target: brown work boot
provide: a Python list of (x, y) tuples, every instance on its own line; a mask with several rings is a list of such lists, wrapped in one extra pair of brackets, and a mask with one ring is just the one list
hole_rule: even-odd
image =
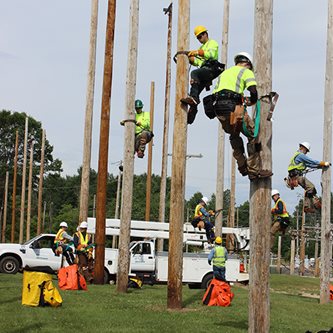
[(247, 165), (246, 164), (242, 166), (238, 168), (238, 169), (242, 176), (246, 176), (250, 173), (248, 173)]
[(187, 98), (182, 98), (180, 101), (184, 104), (190, 105), (191, 106), (195, 106), (199, 104), (197, 100), (196, 102), (196, 99), (193, 97), (189, 95), (190, 96), (185, 97)]
[(320, 210), (321, 210), (322, 205), (319, 198), (318, 197), (314, 197), (313, 200), (313, 202), (315, 209)]
[(198, 111), (198, 110), (196, 106), (191, 106), (188, 111), (187, 118), (187, 124), (192, 124), (194, 122), (196, 115)]
[(144, 156), (144, 152), (139, 150), (137, 153), (137, 157), (139, 158), (143, 158)]
[(311, 207), (304, 207), (304, 212), (307, 213), (315, 213), (315, 208)]

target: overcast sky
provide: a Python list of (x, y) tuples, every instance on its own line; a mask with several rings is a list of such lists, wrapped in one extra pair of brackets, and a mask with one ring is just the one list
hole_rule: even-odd
[[(91, 0), (29, 0), (0, 1), (0, 60), (1, 68), (0, 91), (0, 109), (24, 112), (42, 122), (50, 142), (54, 147), (54, 157), (63, 160), (64, 175), (73, 175), (82, 163), (83, 134), (86, 94)], [(273, 187), (279, 189), (291, 212), (302, 192), (301, 188), (291, 191), (284, 186), (283, 179), (286, 175), (289, 161), (301, 141), (309, 141), (312, 146), (310, 156), (316, 159), (322, 159), (323, 143), (323, 123), (327, 17), (327, 0), (309, 1), (296, 0), (290, 1), (274, 1), (273, 34), (273, 71), (272, 86), (280, 95), (273, 122)], [(167, 32), (167, 18), (161, 10), (169, 5), (170, 0), (140, 0), (140, 6), (137, 87), (136, 98), (142, 99), (148, 112), (151, 80), (155, 82), (155, 102), (153, 172), (160, 175), (162, 146)], [(118, 124), (124, 118), (125, 106), (125, 85), (128, 47), (129, 13), (129, 0), (118, 0), (117, 4), (111, 110), (109, 157), (109, 173), (118, 174), (117, 161), (123, 160), (123, 142), (124, 128)], [(208, 197), (216, 191), (217, 121), (206, 118), (200, 105), (200, 111), (194, 124), (188, 129), (188, 154), (202, 154), (203, 158), (189, 159), (187, 164), (186, 199), (198, 190)], [(233, 54), (242, 51), (253, 53), (254, 0), (231, 0), (229, 36), (228, 65), (232, 65)], [(190, 39), (191, 48), (196, 49), (200, 46), (193, 34), (193, 28), (197, 25), (206, 25), (210, 37), (217, 40), (221, 46), (223, 7), (223, 0), (191, 0)], [(99, 15), (93, 133), (92, 168), (97, 170), (104, 53), (107, 0), (99, 0)], [(249, 198), (249, 180), (237, 174), (236, 195), (237, 205)], [(176, 65), (172, 63), (171, 110), (169, 152), (171, 152), (173, 123)], [(230, 151), (228, 138), (226, 138), (225, 188), (230, 188)], [(177, 8), (178, 1), (174, 1), (172, 54), (176, 53)], [(147, 158), (140, 160), (135, 158), (135, 174), (146, 172)], [(314, 182), (320, 194), (320, 171), (309, 174), (309, 179)], [(168, 175), (171, 175), (171, 159), (169, 159)]]

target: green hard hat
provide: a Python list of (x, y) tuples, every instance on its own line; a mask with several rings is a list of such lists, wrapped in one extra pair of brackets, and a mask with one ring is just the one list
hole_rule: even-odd
[(143, 102), (142, 101), (138, 99), (139, 100), (135, 100), (135, 108), (143, 108)]

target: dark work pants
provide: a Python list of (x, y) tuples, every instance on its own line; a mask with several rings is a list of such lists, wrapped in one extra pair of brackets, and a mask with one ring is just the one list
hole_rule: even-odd
[(213, 78), (214, 80), (216, 76), (216, 71), (209, 67), (201, 67), (191, 72), (191, 83), (190, 96), (194, 97), (197, 101), (198, 102), (200, 101), (199, 96), (202, 91), (208, 84), (212, 82)]
[(225, 281), (225, 267), (214, 266), (213, 264), (213, 272), (214, 278), (218, 279), (219, 280)]

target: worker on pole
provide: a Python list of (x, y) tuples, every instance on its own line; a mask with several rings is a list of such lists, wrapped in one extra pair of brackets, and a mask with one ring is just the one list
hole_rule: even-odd
[(293, 189), (299, 185), (305, 190), (304, 207), (304, 212), (309, 213), (313, 213), (317, 210), (321, 210), (321, 202), (317, 196), (317, 192), (315, 187), (305, 176), (309, 169), (328, 168), (332, 163), (325, 161), (318, 161), (311, 158), (307, 155), (311, 148), (309, 142), (303, 142), (299, 144), (299, 148), (293, 156), (290, 161), (288, 169), (288, 178), (285, 180), (289, 188)]
[(207, 241), (212, 244), (215, 239), (214, 226), (210, 221), (210, 217), (215, 215), (216, 214), (212, 211), (207, 211), (206, 209), (208, 201), (208, 197), (202, 197), (202, 198), (195, 208), (195, 212), (194, 217), (191, 223), (194, 228), (198, 227), (200, 231), (203, 227), (204, 228), (206, 232)]
[(286, 205), (282, 199), (280, 198), (280, 194), (278, 190), (277, 189), (273, 189), (271, 193), (272, 199), (275, 202), (274, 206), (271, 210), (272, 215), (273, 223), (271, 227), (271, 248), (273, 247), (276, 233), (280, 231), (281, 231), (284, 235), (286, 230), (289, 225), (290, 221), (289, 215), (287, 211)]
[(222, 238), (218, 236), (215, 240), (215, 246), (211, 251), (208, 256), (208, 262), (210, 266), (213, 262), (213, 270), (214, 278), (218, 279), (219, 280), (225, 281), (225, 263), (228, 258), (228, 253), (226, 248), (222, 246)]
[(200, 102), (199, 96), (204, 88), (208, 89), (212, 82), (224, 69), (225, 65), (218, 62), (218, 43), (214, 40), (209, 38), (207, 28), (200, 25), (195, 27), (194, 32), (195, 36), (201, 44), (200, 48), (197, 50), (193, 50), (186, 53), (188, 57), (190, 64), (199, 68), (192, 71), (190, 83), (191, 87), (189, 95), (186, 97), (181, 99), (181, 102), (190, 106), (188, 112), (187, 123), (191, 125), (194, 121), (198, 110), (197, 106)]
[[(223, 128), (226, 133), (230, 134), (230, 141), (233, 151), (233, 155), (237, 162), (239, 172), (244, 176), (248, 176), (250, 180), (255, 180), (259, 178), (266, 178), (272, 176), (271, 170), (260, 170), (260, 145), (254, 136), (254, 122), (245, 110), (244, 106), (252, 106), (258, 101), (257, 85), (253, 70), (253, 65), (252, 56), (246, 52), (240, 52), (234, 56), (235, 65), (226, 70), (219, 76), (217, 84), (212, 95), (206, 96), (204, 100), (205, 114), (212, 119), (217, 117), (221, 123)], [(248, 136), (248, 142), (247, 146), (248, 158), (246, 158), (243, 140), (240, 136), (240, 133)], [(250, 97), (244, 97), (244, 91), (246, 88), (250, 93)], [(246, 131), (244, 130), (243, 121), (246, 126)]]
[(62, 254), (65, 256), (66, 260), (69, 265), (73, 265), (74, 263), (75, 258), (74, 257), (73, 250), (70, 246), (69, 243), (73, 241), (73, 237), (72, 237), (67, 233), (68, 225), (67, 223), (63, 221), (59, 224), (60, 228), (57, 233), (54, 242), (54, 251), (56, 256), (60, 256)]
[(153, 134), (150, 128), (150, 116), (149, 112), (147, 112), (143, 111), (143, 106), (144, 106), (142, 101), (138, 99), (138, 100), (135, 101), (136, 119), (135, 138), (135, 151), (137, 154), (138, 158), (143, 158), (145, 150), (146, 144), (150, 142), (153, 136)]

